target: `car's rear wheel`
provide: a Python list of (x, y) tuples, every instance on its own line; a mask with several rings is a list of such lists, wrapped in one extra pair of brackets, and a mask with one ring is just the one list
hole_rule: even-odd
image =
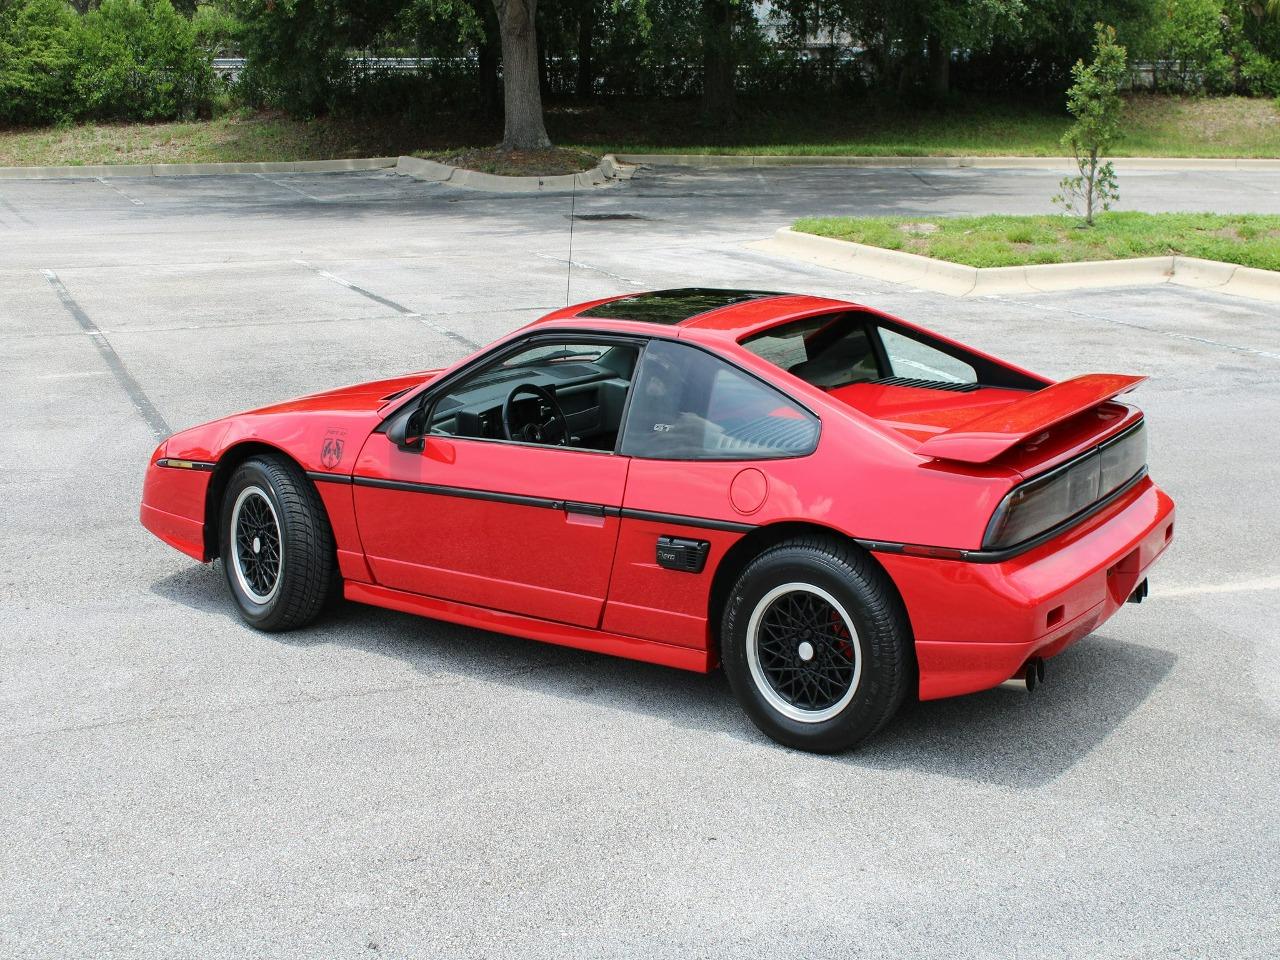
[(244, 620), (258, 629), (269, 631), (289, 630), (310, 623), (320, 612), (331, 594), (335, 578), (333, 536), (322, 504), (313, 486), (296, 466), (280, 457), (255, 457), (238, 466), (225, 490), (221, 515), (221, 556), (228, 585)]
[(889, 721), (905, 697), (914, 674), (910, 628), (900, 598), (884, 572), (861, 549), (831, 537), (816, 536), (787, 541), (763, 552), (744, 568), (726, 602), (721, 633), (721, 658), (731, 687), (746, 712), (762, 731), (784, 745), (819, 752), (847, 750), (877, 732)]

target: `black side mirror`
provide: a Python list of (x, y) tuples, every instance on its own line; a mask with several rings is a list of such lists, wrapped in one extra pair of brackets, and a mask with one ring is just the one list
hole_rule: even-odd
[(402, 449), (409, 450), (413, 449), (418, 450), (422, 449), (426, 433), (426, 425), (429, 421), (429, 407), (417, 406), (406, 416), (399, 417), (387, 430), (388, 439)]

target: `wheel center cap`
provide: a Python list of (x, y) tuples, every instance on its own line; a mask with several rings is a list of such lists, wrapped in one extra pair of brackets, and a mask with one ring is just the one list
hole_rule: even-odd
[(252, 549), (255, 554), (259, 553), (261, 549), (261, 542), (259, 537), (255, 537), (252, 542)]
[(798, 645), (797, 654), (801, 660), (807, 662), (813, 659), (815, 652), (813, 645), (807, 641), (803, 641)]

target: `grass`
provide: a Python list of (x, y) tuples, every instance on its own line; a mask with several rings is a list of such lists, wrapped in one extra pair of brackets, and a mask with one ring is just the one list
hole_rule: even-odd
[(268, 113), (250, 115), (230, 114), (208, 121), (145, 124), (140, 123), (94, 124), (26, 130), (0, 131), (0, 166), (280, 161), (385, 156), (411, 152), (409, 148), (424, 141), (416, 125), (386, 121), (375, 122), (329, 119), (305, 121)]
[(793, 230), (912, 253), (976, 267), (998, 267), (1174, 255), (1190, 256), (1280, 271), (1280, 215), (1152, 214), (1114, 211), (1100, 215), (1091, 229), (1075, 218), (1061, 215), (936, 218), (812, 218), (796, 221)]
[[(960, 98), (942, 108), (910, 110), (888, 102), (755, 105), (730, 132), (710, 132), (699, 122), (695, 105), (678, 103), (641, 104), (616, 111), (616, 116), (581, 117), (575, 122), (553, 122), (553, 139), (601, 152), (877, 156), (939, 156), (994, 155), (1061, 156), (1066, 152), (1059, 141), (1070, 120), (1061, 110), (1038, 105)], [(1280, 105), (1276, 101), (1237, 97), (1195, 98), (1139, 95), (1126, 100), (1122, 140), (1111, 153), (1122, 156), (1280, 157)]]
[[(898, 103), (875, 101), (743, 101), (739, 121), (727, 131), (703, 125), (693, 101), (598, 100), (587, 103), (552, 103), (547, 110), (548, 129), (555, 143), (582, 153), (645, 152), (890, 156), (933, 155), (1062, 155), (1059, 139), (1069, 120), (1058, 108), (960, 97), (942, 108), (908, 109)], [(294, 160), (410, 154), (444, 156), (490, 147), (501, 138), (501, 122), (466, 116), (439, 116), (427, 121), (371, 118), (296, 120), (273, 114), (231, 113), (210, 121), (148, 124), (99, 124), (28, 130), (0, 130), (0, 166)], [(1112, 153), (1121, 156), (1280, 157), (1280, 102), (1242, 98), (1187, 98), (1140, 95), (1127, 100), (1123, 140)], [(546, 167), (524, 165), (524, 173), (564, 172), (560, 157)]]

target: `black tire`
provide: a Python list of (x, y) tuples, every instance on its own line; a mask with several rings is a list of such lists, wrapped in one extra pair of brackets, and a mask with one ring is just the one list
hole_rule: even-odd
[[(314, 620), (329, 599), (337, 582), (334, 543), (331, 529), (317, 491), (295, 464), (280, 457), (260, 456), (248, 460), (238, 467), (226, 487), (220, 517), (221, 557), (228, 586), (243, 619), (257, 629), (274, 632), (298, 628)], [(245, 535), (241, 552), (237, 554), (236, 527)], [(279, 549), (273, 549), (272, 522)], [(275, 555), (274, 572), (270, 558)]]
[(833, 537), (813, 536), (787, 541), (763, 552), (742, 571), (726, 602), (721, 629), (721, 659), (732, 690), (749, 717), (766, 735), (786, 746), (821, 753), (846, 751), (883, 729), (901, 705), (915, 676), (912, 638), (906, 612), (892, 582), (862, 549)]

